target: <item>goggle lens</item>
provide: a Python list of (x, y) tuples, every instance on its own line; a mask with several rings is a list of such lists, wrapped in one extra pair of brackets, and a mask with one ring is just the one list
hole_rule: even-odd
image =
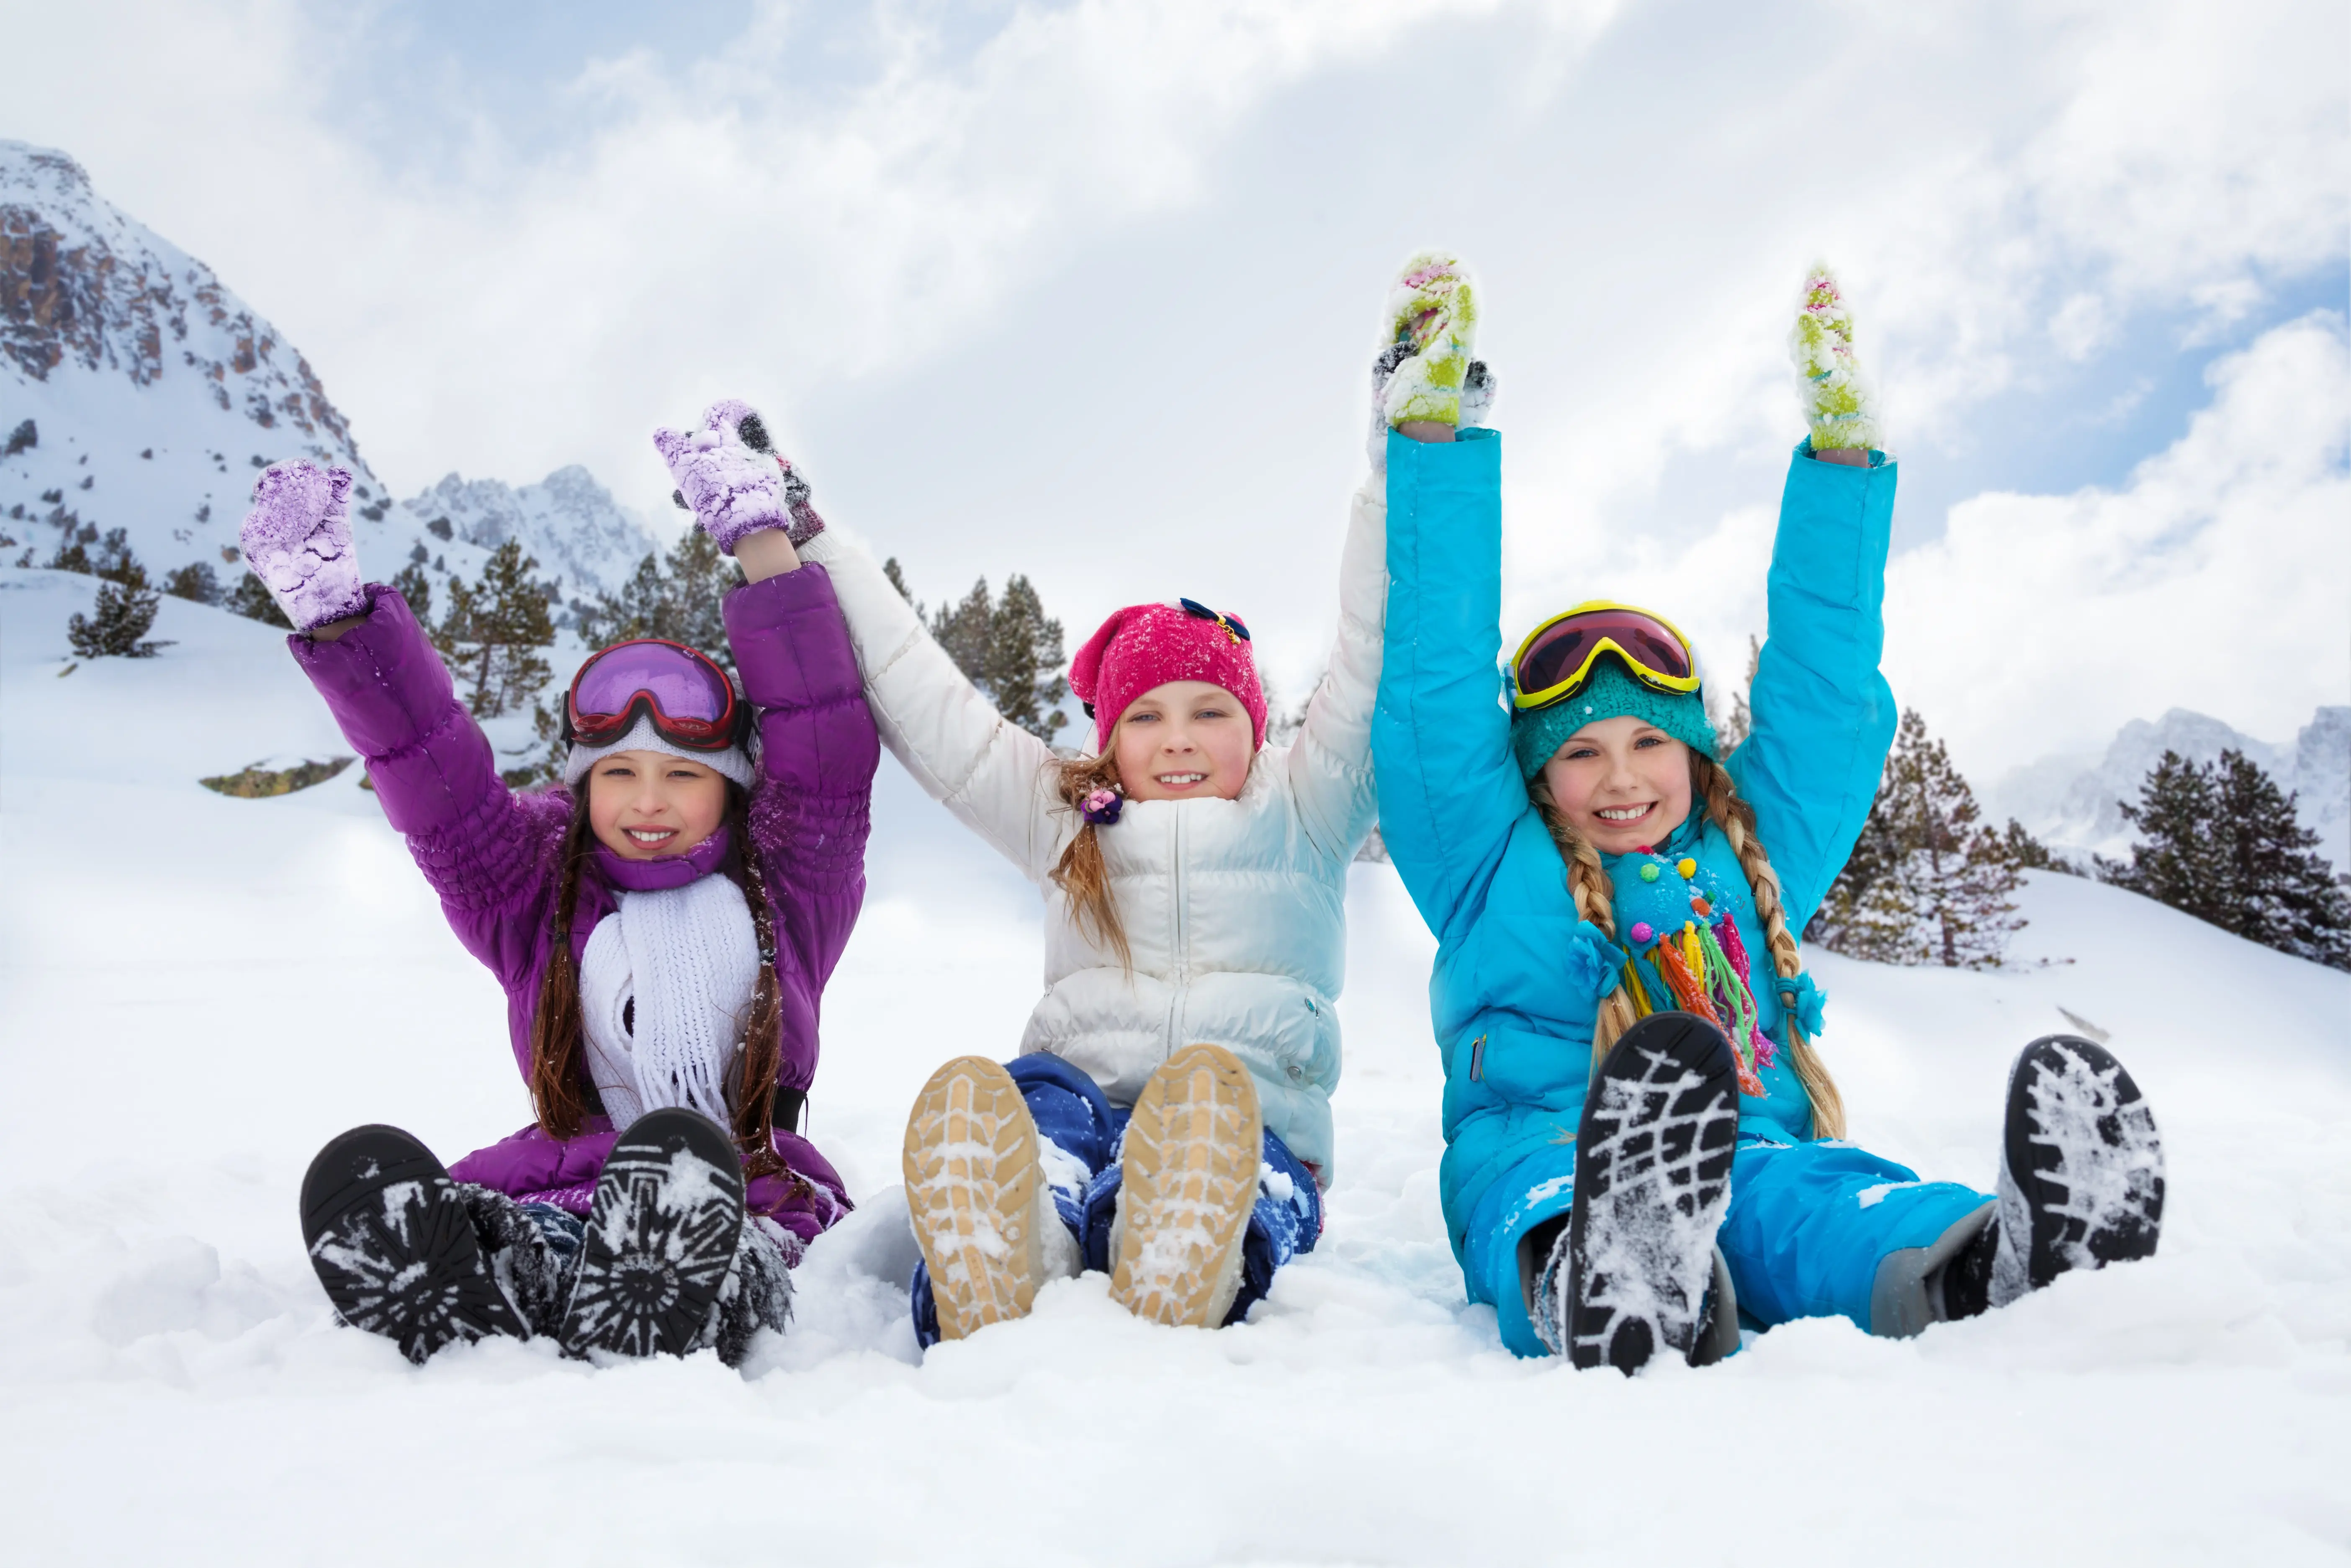
[(710, 750), (731, 745), (737, 701), (724, 672), (699, 653), (665, 641), (644, 639), (618, 643), (593, 655), (576, 675), (566, 705), (575, 739), (602, 745), (627, 728), (640, 707), (649, 711), (657, 727), (672, 739)]
[(1603, 639), (1613, 641), (1651, 673), (1678, 681), (1692, 678), (1693, 665), (1687, 647), (1671, 629), (1645, 612), (1626, 608), (1608, 608), (1572, 613), (1544, 629), (1520, 659), (1516, 673), (1519, 691), (1531, 695), (1549, 690), (1572, 677)]

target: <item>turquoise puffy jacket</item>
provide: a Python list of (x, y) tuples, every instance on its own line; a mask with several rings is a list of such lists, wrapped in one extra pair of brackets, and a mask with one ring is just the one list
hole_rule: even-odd
[[(1441, 1194), (1450, 1237), (1479, 1300), (1493, 1270), (1472, 1266), (1473, 1216), (1505, 1173), (1550, 1176), (1561, 1208), (1588, 1077), (1597, 1003), (1617, 981), (1627, 954), (1574, 912), (1561, 855), (1530, 800), (1509, 746), (1510, 713), (1500, 673), (1500, 440), (1493, 431), (1464, 430), (1458, 444), (1424, 444), (1391, 434), (1388, 444), (1388, 596), (1384, 663), (1372, 733), (1382, 832), (1405, 883), (1439, 945), (1430, 986), (1433, 1025), (1447, 1075)], [(1868, 469), (1818, 462), (1800, 445), (1789, 469), (1768, 581), (1769, 632), (1750, 698), (1754, 730), (1726, 764), (1780, 878), (1790, 929), (1801, 932), (1848, 855), (1872, 806), (1898, 716), (1881, 673), (1883, 587), (1897, 472), (1877, 453)], [(1789, 1063), (1781, 1003), (1747, 882), (1728, 842), (1697, 808), (1656, 856), (1607, 857), (1620, 933), (1644, 919), (1662, 929), (1679, 926), (1694, 891), (1730, 915), (1757, 968), (1760, 1024), (1782, 1048), (1761, 1075), (1766, 1093), (1742, 1099), (1741, 1132), (1796, 1142), (1812, 1136), (1810, 1104)], [(1653, 1000), (1667, 995), (1646, 963), (1640, 965)], [(1657, 880), (1643, 881), (1638, 866), (1663, 861)], [(1496, 1192), (1522, 1209), (1529, 1195)], [(1677, 867), (1694, 861), (1694, 888)]]

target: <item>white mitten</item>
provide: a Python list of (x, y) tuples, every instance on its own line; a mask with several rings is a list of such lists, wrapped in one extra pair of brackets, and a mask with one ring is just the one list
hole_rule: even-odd
[(253, 507), (241, 527), (240, 544), (246, 561), (291, 623), (303, 632), (363, 612), (369, 603), (360, 577), (346, 505), (354, 476), (340, 466), (322, 471), (309, 462), (298, 461), (271, 465), (256, 482)]

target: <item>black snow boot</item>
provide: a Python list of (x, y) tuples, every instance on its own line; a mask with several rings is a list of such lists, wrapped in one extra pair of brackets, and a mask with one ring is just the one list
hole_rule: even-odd
[(2045, 1286), (2064, 1271), (2150, 1257), (2158, 1244), (2166, 1182), (2161, 1134), (2140, 1091), (2126, 1069), (2105, 1049), (2079, 1037), (2061, 1035), (2036, 1040), (2020, 1053), (2010, 1079), (1994, 1218), (1942, 1270), (1940, 1302), (1945, 1318), (1970, 1317)]
[(1736, 1323), (1725, 1271), (1719, 1281), (1714, 1239), (1728, 1206), (1738, 1118), (1737, 1065), (1730, 1048), (1718, 1029), (1694, 1015), (1672, 1011), (1645, 1018), (1616, 1042), (1587, 1094), (1579, 1132), (1563, 1279), (1555, 1285), (1565, 1353), (1580, 1370), (1609, 1364), (1630, 1376), (1661, 1353), (1693, 1361), (1719, 1359)]
[(734, 1144), (718, 1124), (693, 1111), (665, 1107), (639, 1118), (619, 1139), (601, 1174), (560, 1338), (567, 1354), (599, 1352), (628, 1356), (686, 1354), (705, 1332), (733, 1263), (743, 1225), (745, 1187)]
[(525, 1337), (527, 1330), (486, 1269), (465, 1198), (436, 1158), (417, 1140), (395, 1127), (369, 1124), (348, 1132), (325, 1145), (309, 1166), (300, 1193), (303, 1236), (315, 1270), (344, 1323), (393, 1339), (412, 1362), (422, 1363), (445, 1344), (498, 1334)]

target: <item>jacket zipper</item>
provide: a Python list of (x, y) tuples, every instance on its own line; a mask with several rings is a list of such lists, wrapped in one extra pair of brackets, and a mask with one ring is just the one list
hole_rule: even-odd
[(1474, 1082), (1482, 1081), (1482, 1061), (1483, 1049), (1488, 1037), (1482, 1034), (1473, 1041), (1471, 1058), (1469, 1077)]
[(1172, 888), (1170, 923), (1171, 967), (1176, 979), (1171, 990), (1167, 1031), (1167, 1048), (1170, 1053), (1181, 1046), (1177, 1037), (1186, 1009), (1189, 973), (1186, 920), (1188, 897), (1183, 811), (1179, 802), (1170, 809), (1171, 869)]

